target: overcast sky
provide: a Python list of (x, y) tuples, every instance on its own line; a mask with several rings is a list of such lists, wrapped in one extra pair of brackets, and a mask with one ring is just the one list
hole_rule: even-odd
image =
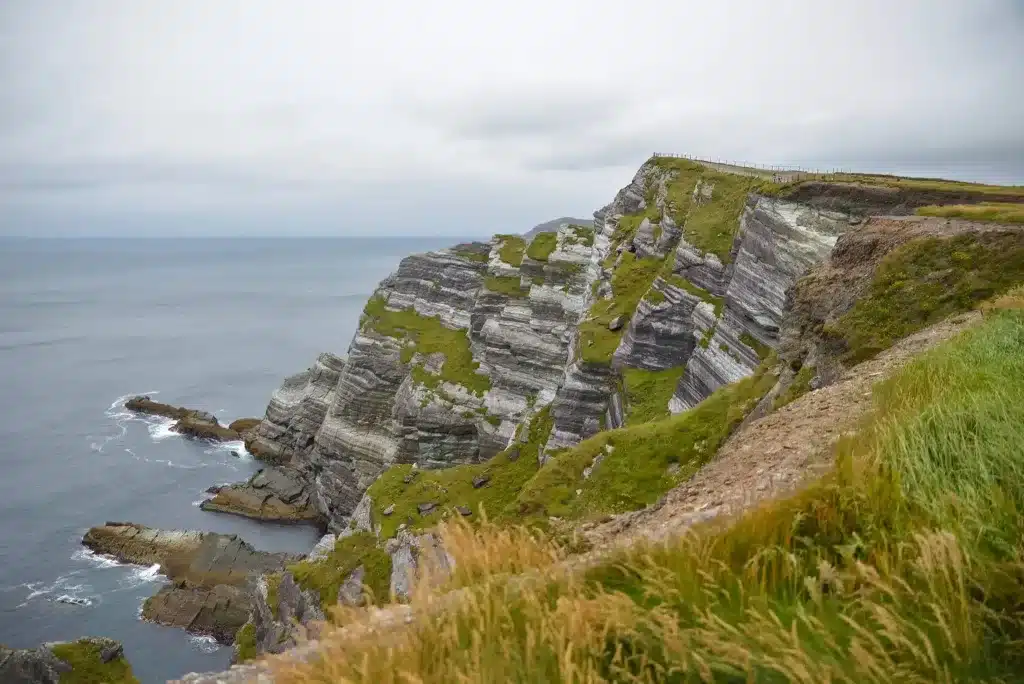
[(453, 0), (372, 2), (345, 0), (7, 0), (0, 2), (0, 234), (349, 235), (406, 234), (480, 235), (525, 229), (557, 215), (587, 216), (610, 199), (654, 149), (755, 162), (941, 175), (1024, 184), (1024, 2), (1017, 0), (708, 1), (521, 0), (511, 3)]

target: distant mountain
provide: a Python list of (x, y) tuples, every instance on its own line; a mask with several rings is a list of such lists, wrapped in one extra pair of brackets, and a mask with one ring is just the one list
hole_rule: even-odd
[(531, 238), (540, 233), (547, 232), (556, 232), (561, 224), (567, 223), (589, 227), (593, 227), (593, 219), (584, 219), (568, 217), (561, 217), (537, 225), (523, 235), (526, 238)]

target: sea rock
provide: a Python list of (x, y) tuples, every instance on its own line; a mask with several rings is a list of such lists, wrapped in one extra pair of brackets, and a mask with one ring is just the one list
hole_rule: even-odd
[(289, 522), (319, 522), (321, 516), (298, 472), (288, 468), (269, 467), (258, 470), (247, 482), (219, 487), (214, 497), (203, 502), (200, 506), (201, 510), (229, 513), (264, 521)]
[(188, 437), (212, 441), (232, 441), (241, 439), (240, 433), (233, 429), (222, 426), (213, 414), (208, 412), (180, 407), (153, 401), (148, 396), (136, 396), (125, 402), (125, 407), (130, 410), (151, 415), (157, 415), (177, 420), (170, 430)]
[(144, 603), (143, 617), (158, 623), (186, 628), (190, 631), (213, 636), (222, 643), (231, 643), (237, 630), (248, 620), (251, 603), (251, 591), (247, 585), (255, 576), (282, 570), (286, 564), (300, 560), (299, 555), (258, 551), (237, 536), (185, 530), (160, 530), (130, 523), (108, 523), (88, 530), (82, 542), (95, 552), (113, 556), (119, 561), (144, 565), (160, 564), (161, 572), (173, 581)]

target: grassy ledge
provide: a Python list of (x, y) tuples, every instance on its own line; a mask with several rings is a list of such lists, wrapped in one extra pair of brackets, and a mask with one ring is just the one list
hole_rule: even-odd
[(487, 290), (515, 298), (520, 298), (528, 296), (529, 292), (529, 288), (525, 288), (521, 286), (521, 278), (518, 276), (490, 276), (485, 279), (484, 285)]
[(325, 557), (315, 561), (301, 561), (287, 567), (300, 587), (318, 592), (326, 615), (330, 616), (329, 608), (338, 604), (339, 589), (349, 574), (360, 566), (364, 567), (365, 572), (363, 580), (364, 591), (375, 603), (388, 601), (390, 590), (391, 560), (389, 555), (377, 546), (377, 537), (367, 532), (360, 532), (338, 540), (333, 550)]
[(622, 330), (612, 331), (608, 328), (609, 323), (619, 316), (629, 319), (641, 299), (650, 287), (661, 266), (661, 260), (653, 258), (638, 259), (634, 253), (624, 252), (619, 266), (612, 275), (611, 284), (613, 293), (611, 298), (596, 301), (592, 306), (587, 319), (579, 325), (581, 358), (587, 363), (609, 364), (621, 338)]
[(51, 650), (54, 655), (71, 666), (73, 670), (61, 674), (60, 679), (61, 684), (138, 684), (138, 679), (134, 676), (130, 664), (123, 656), (104, 664), (101, 654), (102, 648), (97, 644), (85, 639), (76, 642), (54, 645)]
[(849, 311), (834, 322), (825, 326), (823, 332), (845, 347), (844, 361), (854, 363), (870, 358), (889, 347), (896, 341), (954, 313), (972, 309), (983, 301), (1024, 281), (1024, 233), (995, 232), (962, 235), (950, 238), (924, 238), (911, 241), (897, 248), (884, 257), (878, 266), (868, 291)]
[[(522, 444), (517, 443), (484, 463), (463, 465), (434, 470), (413, 470), (410, 464), (389, 467), (369, 488), (368, 494), (374, 501), (373, 519), (380, 527), (380, 536), (384, 539), (394, 536), (399, 525), (404, 523), (413, 529), (422, 529), (434, 526), (457, 506), (464, 506), (472, 512), (471, 521), (480, 520), (484, 514), (493, 519), (503, 519), (515, 513), (513, 506), (522, 487), (537, 472), (539, 451), (548, 438), (553, 425), (549, 406), (545, 406), (531, 419), (527, 442)], [(425, 515), (419, 514), (418, 505), (432, 503), (437, 506)], [(489, 480), (482, 486), (474, 489), (472, 481), (483, 476)], [(394, 505), (391, 515), (384, 516), (383, 511)], [(411, 483), (404, 482), (411, 475)]]
[(254, 659), (259, 655), (257, 647), (255, 627), (252, 622), (246, 622), (238, 631), (235, 636), (235, 649), (237, 662), (242, 663)]
[(539, 233), (531, 241), (526, 251), (526, 255), (530, 258), (537, 261), (547, 261), (551, 253), (554, 252), (557, 246), (557, 233)]
[(685, 370), (685, 365), (664, 370), (654, 371), (632, 368), (624, 368), (622, 373), (626, 400), (626, 425), (636, 425), (666, 418), (669, 414), (668, 405), (677, 385)]
[(498, 253), (501, 260), (509, 265), (517, 267), (521, 266), (526, 245), (525, 241), (522, 237), (515, 235), (498, 235), (495, 237), (501, 241), (501, 245)]
[[(747, 414), (776, 382), (774, 358), (762, 365), (754, 375), (719, 389), (694, 408), (666, 419), (599, 433), (574, 447), (556, 452), (540, 471), (527, 483), (519, 497), (522, 511), (575, 518), (634, 510), (653, 502), (676, 483), (690, 476), (713, 456), (721, 445)], [(584, 480), (581, 474), (602, 453), (604, 458), (588, 479)], [(668, 468), (676, 463), (680, 467), (672, 474)]]
[(685, 278), (676, 274), (672, 274), (665, 278), (669, 283), (684, 290), (690, 294), (693, 295), (710, 304), (714, 307), (714, 313), (716, 318), (720, 318), (724, 309), (725, 301), (724, 297), (716, 297), (706, 290), (695, 285)]
[(568, 235), (563, 239), (566, 245), (580, 244), (589, 247), (594, 246), (595, 234), (595, 228), (577, 225), (571, 225), (573, 233)]
[(473, 360), (467, 335), (464, 330), (453, 330), (444, 326), (438, 317), (425, 317), (412, 310), (394, 311), (387, 309), (385, 299), (375, 295), (368, 302), (364, 310), (365, 325), (381, 334), (410, 342), (402, 349), (402, 363), (408, 363), (417, 352), (426, 355), (434, 353), (445, 353), (445, 361), (438, 376), (433, 376), (418, 366), (413, 368), (414, 379), (433, 388), (441, 381), (462, 385), (479, 396), (491, 388), (491, 382), (489, 376), (475, 372), (480, 364)]

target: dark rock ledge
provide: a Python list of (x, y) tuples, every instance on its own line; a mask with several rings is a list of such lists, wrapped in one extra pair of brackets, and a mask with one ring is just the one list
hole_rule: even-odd
[(215, 416), (209, 412), (179, 407), (154, 401), (149, 396), (136, 396), (126, 402), (125, 407), (134, 412), (167, 417), (177, 421), (171, 429), (188, 437), (218, 442), (244, 440), (248, 432), (259, 424), (259, 419), (238, 419), (226, 427), (221, 425)]
[(258, 551), (237, 536), (186, 530), (159, 530), (132, 523), (109, 522), (104, 525), (91, 528), (83, 538), (83, 544), (94, 551), (112, 556), (122, 562), (145, 565), (160, 564), (161, 571), (172, 581), (144, 603), (143, 617), (156, 623), (185, 628), (191, 632), (213, 636), (220, 643), (231, 644), (238, 629), (249, 619), (254, 581), (258, 576), (283, 570), (286, 565), (301, 559), (299, 555)]

